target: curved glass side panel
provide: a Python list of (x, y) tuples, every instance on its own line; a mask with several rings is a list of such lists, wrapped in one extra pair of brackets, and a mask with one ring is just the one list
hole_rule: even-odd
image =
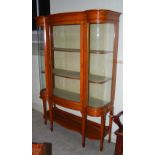
[[(95, 75), (96, 77), (100, 76), (107, 80), (103, 81), (99, 83), (89, 83), (89, 97), (91, 101), (93, 97), (93, 101), (99, 102), (98, 106), (101, 106), (100, 102), (107, 103), (109, 103), (111, 100), (111, 89), (112, 73), (113, 59), (113, 55), (114, 35), (114, 25), (109, 23), (105, 23), (103, 24), (90, 24), (90, 49), (89, 53), (90, 55), (90, 59), (89, 74), (91, 75)], [(94, 104), (95, 108), (97, 106), (95, 102)], [(91, 106), (93, 106), (93, 103), (91, 103)]]
[(40, 89), (42, 89), (46, 88), (45, 77), (45, 69), (44, 54), (44, 34), (43, 29), (44, 28), (40, 27), (38, 29), (38, 56), (39, 70), (40, 85)]
[(113, 51), (113, 47), (114, 31), (114, 25), (109, 23), (104, 23), (106, 24), (90, 24), (90, 49), (93, 50), (93, 49), (96, 50), (103, 50), (108, 51), (110, 51), (108, 52)]

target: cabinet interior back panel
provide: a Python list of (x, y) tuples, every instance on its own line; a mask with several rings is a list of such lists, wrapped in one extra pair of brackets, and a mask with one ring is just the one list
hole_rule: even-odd
[(56, 51), (55, 53), (54, 51), (54, 59), (55, 57), (54, 62), (54, 67), (58, 69), (70, 70), (75, 71), (80, 71), (80, 53), (64, 52), (60, 52)]
[(55, 88), (57, 88), (72, 92), (79, 93), (80, 93), (80, 80), (70, 79), (57, 76), (55, 76)]
[(59, 47), (57, 48), (67, 48), (76, 49), (80, 49), (80, 25), (65, 25), (63, 26), (54, 26), (53, 29), (54, 46), (55, 48)]

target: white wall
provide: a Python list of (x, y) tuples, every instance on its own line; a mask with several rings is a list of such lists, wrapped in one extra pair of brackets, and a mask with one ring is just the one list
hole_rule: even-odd
[[(78, 11), (92, 9), (107, 9), (120, 12), (122, 13), (123, 9), (123, 0), (58, 0), (51, 0), (51, 14), (56, 13), (74, 11)], [(122, 65), (123, 60), (123, 56), (122, 33), (122, 15), (120, 16), (119, 33), (119, 39), (118, 56), (118, 60), (117, 73), (116, 90), (115, 101), (114, 108), (115, 106), (114, 112), (115, 114), (122, 110), (123, 108), (123, 63)], [(39, 86), (39, 71), (38, 66), (37, 55), (33, 54), (32, 61), (32, 66), (33, 72), (32, 76), (33, 88), (33, 108), (37, 110), (42, 111), (42, 104), (39, 98), (40, 87)], [(100, 122), (100, 118), (93, 117), (89, 117), (87, 118), (97, 122)], [(81, 115), (80, 114), (79, 112), (67, 109), (64, 109), (67, 111), (77, 115)], [(112, 128), (113, 134), (116, 129), (117, 128), (115, 125), (113, 125), (113, 130)], [(112, 134), (112, 141), (115, 142), (115, 136), (116, 135)]]
[(97, 9), (99, 8), (104, 9), (108, 9), (121, 12), (123, 11), (123, 0), (58, 0), (60, 1), (56, 0), (52, 0), (50, 1), (51, 3), (51, 13), (65, 12), (72, 11), (78, 11), (92, 9)]

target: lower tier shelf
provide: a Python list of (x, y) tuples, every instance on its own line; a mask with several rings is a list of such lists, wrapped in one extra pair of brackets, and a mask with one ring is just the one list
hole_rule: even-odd
[[(82, 121), (81, 117), (77, 116), (72, 114), (59, 109), (57, 108), (58, 107), (54, 108), (54, 121), (62, 126), (66, 128), (80, 133), (81, 134)], [(86, 137), (92, 139), (100, 139), (100, 124), (94, 122), (89, 120), (87, 120), (86, 125)], [(105, 137), (108, 134), (109, 126), (106, 126), (105, 129)], [(47, 111), (45, 116), (49, 121), (49, 111)]]

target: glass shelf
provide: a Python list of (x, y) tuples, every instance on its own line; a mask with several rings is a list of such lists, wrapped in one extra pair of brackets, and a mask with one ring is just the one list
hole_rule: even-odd
[(92, 74), (89, 74), (89, 81), (93, 83), (101, 83), (101, 84), (106, 82), (110, 80), (111, 80), (111, 78), (103, 76), (96, 75)]
[(68, 100), (75, 101), (76, 102), (80, 102), (80, 94), (73, 92), (67, 91), (62, 89), (56, 88), (53, 89), (53, 94), (58, 97)]
[[(76, 49), (64, 48), (53, 48), (53, 50), (59, 52), (59, 51), (62, 52), (62, 51), (65, 52), (80, 52), (80, 49)], [(99, 54), (107, 54), (114, 53), (112, 51), (104, 50), (90, 50), (90, 53)]]
[[(59, 69), (54, 69), (53, 71), (55, 75), (68, 78), (75, 79), (80, 79), (80, 72), (71, 71), (67, 70)], [(107, 77), (91, 74), (89, 74), (89, 82), (96, 83), (104, 83), (112, 79)], [(45, 73), (45, 71), (42, 71), (42, 73)]]
[[(76, 102), (80, 102), (80, 94), (71, 92), (69, 91), (64, 90), (56, 88), (54, 88), (54, 92), (53, 94), (58, 97), (68, 100), (74, 101)], [(102, 100), (90, 97), (89, 98), (89, 106), (92, 107), (96, 108), (104, 106), (110, 102), (106, 102)]]
[(59, 52), (59, 51), (68, 52), (80, 52), (80, 49), (76, 49), (66, 48), (53, 48), (53, 50)]
[(113, 53), (113, 51), (103, 50), (90, 50), (90, 53), (99, 54), (109, 54)]
[(76, 79), (80, 79), (80, 73), (79, 72), (66, 70), (60, 69), (54, 69), (53, 72), (55, 75), (64, 77), (69, 78)]

